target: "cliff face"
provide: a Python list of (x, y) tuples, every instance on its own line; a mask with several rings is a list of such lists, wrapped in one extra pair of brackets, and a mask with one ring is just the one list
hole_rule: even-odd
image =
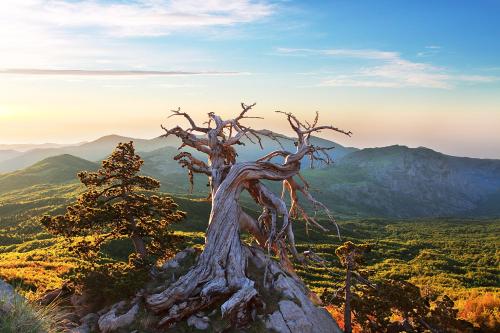
[(393, 146), (383, 148), (365, 149), (351, 153), (339, 161), (329, 172), (321, 171), (321, 177), (313, 177), (316, 182), (329, 182), (328, 190), (336, 200), (332, 200), (333, 205), (341, 203), (346, 206), (357, 207), (359, 211), (370, 214), (394, 217), (400, 217), (476, 215), (484, 213), (490, 215), (500, 215), (500, 205), (494, 208), (493, 198), (500, 194), (500, 161), (455, 157), (449, 156), (424, 148), (411, 149), (403, 146)]

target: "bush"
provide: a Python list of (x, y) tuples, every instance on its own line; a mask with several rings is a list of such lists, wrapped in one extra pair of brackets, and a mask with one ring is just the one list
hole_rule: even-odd
[(479, 295), (474, 292), (465, 302), (462, 309), (459, 314), (459, 317), (471, 322), (476, 326), (481, 328), (485, 332), (500, 332), (500, 298), (498, 294), (488, 293)]
[(56, 304), (54, 304), (44, 307), (18, 299), (13, 302), (11, 310), (7, 313), (0, 313), (0, 333), (56, 333), (63, 332), (63, 313), (60, 312)]

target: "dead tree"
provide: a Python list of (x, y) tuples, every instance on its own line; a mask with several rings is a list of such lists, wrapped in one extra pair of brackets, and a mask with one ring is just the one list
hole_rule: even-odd
[[(181, 139), (182, 144), (180, 148), (189, 147), (207, 155), (207, 163), (184, 151), (174, 158), (188, 170), (191, 183), (196, 172), (209, 177), (212, 207), (203, 251), (192, 269), (164, 291), (147, 297), (147, 304), (152, 311), (165, 314), (159, 325), (173, 323), (217, 302), (222, 302), (221, 311), (223, 316), (231, 319), (235, 325), (242, 326), (251, 321), (253, 309), (263, 304), (256, 287), (256, 282), (249, 278), (247, 272), (248, 262), (263, 257), (261, 278), (266, 280), (266, 274), (271, 270), (269, 257), (261, 254), (274, 252), (280, 259), (283, 275), (287, 277), (291, 290), (301, 282), (294, 272), (288, 255), (300, 259), (295, 246), (292, 219), (301, 219), (324, 231), (328, 230), (318, 223), (315, 217), (308, 214), (299, 200), (299, 193), (317, 210), (322, 210), (331, 221), (336, 223), (329, 210), (311, 195), (308, 184), (300, 174), (302, 160), (308, 157), (312, 161), (332, 163), (327, 151), (332, 147), (317, 147), (310, 143), (311, 136), (324, 130), (330, 130), (348, 135), (352, 134), (332, 126), (318, 126), (318, 113), (311, 123), (301, 121), (291, 113), (280, 112), (286, 119), (296, 135), (294, 152), (283, 150), (274, 151), (253, 162), (237, 162), (235, 146), (243, 144), (244, 138), (261, 146), (263, 136), (278, 141), (285, 138), (267, 130), (255, 130), (244, 124), (244, 120), (257, 117), (247, 116), (255, 104), (247, 105), (241, 103), (242, 110), (236, 118), (224, 120), (213, 112), (208, 113), (208, 121), (201, 126), (197, 125), (189, 114), (176, 110), (170, 115), (183, 117), (189, 122), (190, 128), (184, 129), (179, 126), (169, 129), (162, 127), (166, 132), (164, 136), (174, 135)], [(246, 190), (262, 209), (261, 215), (256, 219), (243, 211), (239, 203), (239, 196)], [(244, 244), (239, 237), (242, 230), (252, 235), (264, 251), (259, 251)], [(283, 182), (283, 192), (281, 196), (275, 194), (264, 184), (262, 180)], [(286, 204), (284, 196), (287, 191), (290, 197), (290, 209)], [(272, 162), (279, 157), (279, 162)]]
[(346, 269), (345, 287), (343, 287), (345, 294), (344, 317), (344, 333), (352, 333), (351, 302), (352, 298), (351, 281), (353, 277), (363, 284), (376, 290), (376, 286), (358, 273), (357, 270), (363, 261), (365, 253), (370, 251), (370, 246), (367, 244), (359, 244), (357, 245), (349, 241), (337, 248), (335, 252), (341, 263)]

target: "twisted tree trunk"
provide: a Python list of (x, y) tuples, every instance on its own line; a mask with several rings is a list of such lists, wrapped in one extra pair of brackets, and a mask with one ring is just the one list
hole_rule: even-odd
[[(324, 153), (324, 149), (310, 145), (308, 141), (311, 133), (324, 129), (339, 130), (330, 126), (316, 127), (317, 117), (312, 125), (304, 125), (291, 114), (286, 114), (289, 122), (298, 135), (297, 152), (276, 151), (254, 162), (236, 163), (236, 153), (232, 145), (239, 144), (242, 137), (251, 134), (260, 141), (260, 135), (271, 136), (270, 131), (255, 131), (238, 123), (252, 107), (243, 105), (243, 111), (237, 118), (224, 121), (211, 112), (208, 126), (215, 123), (215, 127), (198, 127), (188, 115), (177, 110), (173, 115), (183, 115), (193, 127), (186, 131), (177, 126), (167, 131), (167, 135), (173, 134), (182, 139), (182, 143), (208, 155), (208, 165), (185, 152), (176, 157), (180, 164), (188, 169), (192, 181), (192, 172), (205, 174), (210, 178), (212, 207), (205, 242), (205, 247), (194, 267), (187, 273), (161, 293), (148, 296), (146, 300), (148, 307), (163, 316), (160, 325), (172, 324), (216, 303), (221, 303), (221, 314), (236, 326), (242, 327), (255, 320), (257, 312), (266, 316), (266, 328), (281, 332), (340, 332), (335, 322), (325, 311), (316, 307), (309, 298), (312, 294), (303, 284), (294, 272), (287, 249), (296, 257), (292, 227), (289, 217), (300, 215), (309, 221), (318, 224), (299, 206), (296, 191), (302, 192), (316, 207), (319, 203), (307, 192), (307, 183), (301, 187), (293, 179), (300, 171), (301, 159), (308, 154), (311, 159), (324, 159), (315, 154)], [(263, 209), (258, 221), (242, 211), (239, 201), (240, 194), (245, 189)], [(289, 212), (284, 201), (269, 190), (261, 183), (263, 179), (273, 181), (282, 181), (290, 193), (293, 208)], [(242, 243), (240, 236), (242, 230), (249, 232), (259, 243), (260, 249), (250, 247)], [(281, 265), (270, 259), (263, 250), (272, 251), (279, 256)], [(285, 163), (279, 164), (269, 162), (275, 156), (285, 157)], [(262, 294), (274, 293), (277, 300), (262, 299)], [(207, 138), (196, 137), (191, 131), (203, 132)], [(280, 215), (283, 222), (280, 229), (277, 222)], [(257, 270), (252, 273), (250, 266)], [(275, 301), (274, 308), (269, 305)]]
[[(180, 313), (177, 308), (162, 320), (162, 324), (170, 323), (178, 320), (209, 305), (224, 296), (231, 296), (221, 307), (223, 316), (232, 318), (238, 325), (247, 324), (253, 306), (260, 302), (256, 299), (258, 294), (254, 287), (255, 282), (247, 278), (246, 267), (248, 262), (247, 253), (240, 239), (240, 221), (243, 213), (238, 201), (240, 194), (244, 188), (247, 181), (262, 178), (262, 172), (273, 178), (280, 177), (272, 168), (264, 169), (265, 163), (244, 163), (234, 165), (229, 173), (219, 187), (212, 199), (212, 208), (206, 236), (205, 247), (195, 267), (186, 275), (180, 278), (172, 287), (160, 294), (148, 297), (148, 305), (157, 312), (171, 308), (176, 302), (198, 296), (199, 301), (188, 306)], [(292, 169), (280, 176), (284, 179), (297, 170)], [(252, 218), (245, 214), (246, 219)]]

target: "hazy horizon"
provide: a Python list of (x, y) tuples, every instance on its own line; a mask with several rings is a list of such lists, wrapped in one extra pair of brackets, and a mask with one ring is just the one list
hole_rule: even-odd
[[(152, 140), (157, 138), (161, 135), (150, 137), (141, 137), (131, 136), (121, 133), (111, 133), (109, 134), (105, 134), (85, 140), (70, 142), (38, 142), (40, 143), (32, 142), (14, 142), (12, 143), (0, 142), (0, 151), (9, 149), (18, 151), (23, 153), (35, 149), (40, 148), (40, 146), (49, 145), (62, 146), (60, 147), (76, 146), (96, 141), (104, 137), (115, 136), (133, 139), (134, 140)], [(328, 139), (345, 147), (350, 147), (359, 149), (370, 148), (381, 148), (398, 145), (410, 148), (427, 148), (450, 156), (474, 158), (487, 159), (500, 159), (500, 156), (496, 157), (471, 156), (465, 155), (459, 155), (440, 150), (434, 147), (400, 144), (402, 143), (396, 143), (378, 146), (360, 146), (350, 145), (348, 141), (351, 138), (346, 138), (338, 137), (342, 140), (335, 140), (335, 138)], [(23, 148), (19, 147), (19, 149), (13, 146), (27, 146)], [(256, 143), (255, 145), (256, 149), (261, 149)], [(294, 133), (286, 133), (291, 135), (292, 138)], [(320, 135), (319, 137), (323, 138), (325, 137)]]

